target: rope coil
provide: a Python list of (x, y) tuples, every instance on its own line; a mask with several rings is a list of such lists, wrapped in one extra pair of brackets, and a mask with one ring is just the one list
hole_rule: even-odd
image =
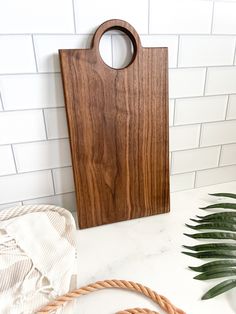
[[(91, 293), (91, 292), (108, 288), (116, 288), (134, 291), (138, 292), (146, 296), (155, 302), (162, 309), (168, 314), (186, 314), (185, 312), (178, 308), (173, 305), (168, 299), (163, 296), (158, 294), (154, 291), (149, 288), (142, 285), (138, 283), (135, 283), (131, 281), (119, 280), (107, 280), (103, 281), (99, 281), (69, 292), (64, 295), (60, 296), (50, 303), (39, 310), (36, 314), (41, 314), (52, 313), (62, 306), (78, 297)], [(134, 309), (129, 309), (122, 311), (117, 312), (116, 314), (160, 314), (157, 312), (152, 310), (136, 308)]]

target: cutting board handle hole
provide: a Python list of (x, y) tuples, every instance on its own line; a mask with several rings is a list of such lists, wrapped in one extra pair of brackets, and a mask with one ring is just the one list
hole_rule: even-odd
[(139, 36), (135, 29), (130, 24), (125, 21), (117, 19), (112, 19), (114, 20), (109, 20), (100, 25), (94, 35), (92, 43), (92, 47), (96, 56), (98, 60), (105, 64), (111, 69), (117, 70), (121, 70), (130, 66), (134, 63), (138, 54), (142, 49), (142, 47)]
[(122, 69), (129, 66), (132, 62), (134, 58), (134, 46), (131, 40), (128, 35), (126, 35), (123, 31), (117, 30), (111, 30), (104, 33), (101, 38), (99, 45), (99, 51), (104, 63), (111, 67), (115, 69)]

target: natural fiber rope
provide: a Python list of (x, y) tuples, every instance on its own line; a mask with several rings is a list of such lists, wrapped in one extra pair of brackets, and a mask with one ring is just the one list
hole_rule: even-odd
[[(69, 292), (64, 295), (60, 296), (50, 303), (38, 311), (37, 314), (42, 314), (51, 313), (56, 310), (63, 305), (72, 300), (82, 295), (85, 295), (95, 291), (107, 288), (119, 288), (138, 292), (148, 297), (152, 300), (157, 304), (164, 310), (169, 314), (186, 314), (185, 312), (171, 304), (169, 300), (163, 296), (160, 295), (148, 288), (138, 283), (135, 283), (131, 281), (119, 280), (106, 280), (104, 281), (99, 281)], [(156, 312), (151, 310), (145, 309), (141, 309), (137, 308), (135, 309), (130, 309), (118, 312), (115, 314), (159, 314)]]

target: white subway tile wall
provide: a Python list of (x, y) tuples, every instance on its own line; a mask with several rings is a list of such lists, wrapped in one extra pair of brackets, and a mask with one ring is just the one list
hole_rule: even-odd
[(234, 119), (236, 119), (236, 95), (230, 95), (229, 98), (229, 102), (227, 116), (227, 120)]
[[(118, 18), (126, 20), (134, 26), (140, 35), (143, 47), (169, 47), (169, 114), (170, 136), (171, 192), (229, 181), (236, 180), (236, 29), (236, 3), (232, 1), (192, 0), (139, 0), (101, 1), (83, 0), (60, 1), (52, 0), (43, 1), (17, 0), (9, 0), (0, 2), (0, 188), (0, 209), (21, 204), (47, 203), (62, 206), (74, 211), (76, 207), (67, 125), (58, 53), (58, 49), (89, 48), (93, 34), (98, 25), (107, 19)], [(105, 34), (100, 41), (100, 54), (107, 64), (114, 67), (121, 67), (130, 55), (127, 38), (114, 31)]]

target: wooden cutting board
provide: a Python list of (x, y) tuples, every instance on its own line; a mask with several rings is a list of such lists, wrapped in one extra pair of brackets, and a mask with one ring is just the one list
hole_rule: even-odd
[[(79, 224), (80, 228), (84, 228), (167, 212), (169, 211), (169, 164), (168, 131), (168, 48), (143, 48), (138, 35), (134, 28), (126, 22), (121, 20), (109, 20), (101, 25), (97, 30), (93, 38), (91, 49), (64, 49), (59, 51), (60, 57), (65, 98), (70, 138), (77, 203)], [(99, 53), (99, 44), (102, 34), (111, 29), (116, 29), (125, 32), (131, 40), (134, 48), (134, 53), (130, 64), (123, 69), (114, 69), (104, 63)]]

